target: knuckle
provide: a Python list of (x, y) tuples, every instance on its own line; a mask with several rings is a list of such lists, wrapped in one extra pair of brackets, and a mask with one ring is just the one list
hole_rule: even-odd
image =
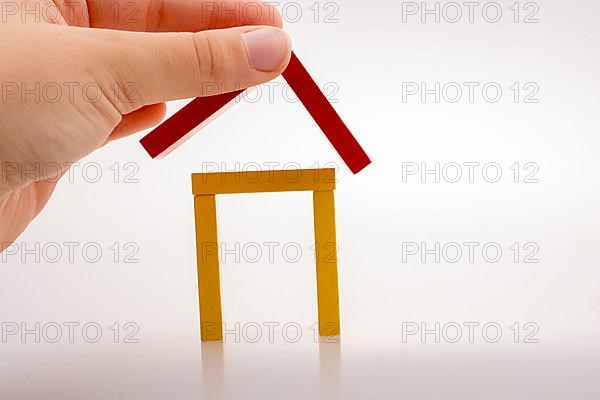
[(218, 83), (222, 76), (222, 72), (224, 64), (224, 58), (218, 42), (215, 38), (207, 34), (195, 34), (193, 37), (199, 74), (204, 83)]

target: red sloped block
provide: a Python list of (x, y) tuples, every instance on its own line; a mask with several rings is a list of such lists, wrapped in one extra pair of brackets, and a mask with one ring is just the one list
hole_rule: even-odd
[(183, 108), (156, 128), (146, 136), (139, 141), (153, 159), (167, 154), (181, 144), (186, 140), (210, 120), (216, 116), (219, 111), (243, 92), (244, 90), (212, 96), (197, 98)]
[(356, 174), (362, 170), (372, 162), (368, 156), (325, 96), (295, 54), (292, 54), (292, 58), (288, 68), (284, 71), (283, 76), (299, 98), (343, 160), (352, 172)]
[[(292, 58), (288, 67), (284, 72), (283, 76), (351, 171), (355, 174), (362, 170), (371, 163), (368, 156), (304, 67), (296, 55), (292, 52)], [(243, 90), (224, 94), (196, 99), (162, 124), (141, 140), (142, 145), (153, 159), (164, 155), (171, 151), (218, 115), (220, 110), (239, 96)]]

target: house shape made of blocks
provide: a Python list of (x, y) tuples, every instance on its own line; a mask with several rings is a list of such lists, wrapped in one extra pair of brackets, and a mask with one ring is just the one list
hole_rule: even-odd
[[(244, 181), (242, 173), (232, 173), (192, 174), (192, 185), (194, 194), (201, 337), (202, 341), (219, 341), (223, 339), (216, 203), (216, 195), (251, 193), (302, 191), (313, 191), (313, 197), (319, 329), (320, 336), (340, 336), (340, 326), (334, 194), (336, 182), (334, 169), (316, 169), (312, 170), (263, 171), (258, 180)], [(283, 76), (351, 171), (355, 174), (361, 171), (371, 163), (368, 156), (294, 53), (292, 53), (290, 63)], [(197, 98), (142, 139), (141, 143), (152, 158), (163, 157), (216, 117), (217, 113), (239, 96), (243, 90), (209, 97)], [(289, 173), (296, 173), (296, 179), (290, 179)]]
[(219, 261), (219, 246), (217, 226), (216, 196), (231, 194), (289, 192), (296, 191), (313, 191), (313, 197), (318, 315), (320, 336), (339, 336), (340, 332), (337, 256), (337, 247), (335, 221), (334, 192), (336, 184), (334, 169), (315, 169), (309, 170), (260, 171), (250, 180), (242, 173), (221, 173), (195, 174), (191, 177), (194, 197), (199, 298), (201, 327), (201, 340), (206, 341), (222, 341), (223, 331)]

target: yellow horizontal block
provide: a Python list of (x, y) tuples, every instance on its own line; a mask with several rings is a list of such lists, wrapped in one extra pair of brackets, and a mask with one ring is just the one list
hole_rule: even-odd
[(335, 169), (308, 169), (304, 170), (249, 171), (241, 172), (192, 174), (193, 195), (241, 194), (246, 193), (256, 193), (302, 191), (328, 191), (335, 190), (336, 184)]

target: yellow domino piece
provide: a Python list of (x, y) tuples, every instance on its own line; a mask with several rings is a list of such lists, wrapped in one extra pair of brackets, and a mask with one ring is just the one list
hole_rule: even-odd
[(310, 170), (288, 170), (266, 171), (254, 171), (223, 173), (192, 174), (192, 187), (194, 195), (238, 194), (247, 193), (276, 192), (303, 191), (326, 191), (335, 189), (335, 169), (312, 169)]
[(195, 216), (197, 251), (198, 284), (199, 296), (201, 331), (201, 341), (222, 341), (222, 320), (219, 263), (216, 206), (215, 195), (195, 196)]
[(336, 231), (335, 220), (334, 191), (315, 191), (313, 195), (316, 260), (317, 288), (318, 301), (319, 331), (320, 336), (340, 336), (340, 328), (339, 299), (338, 280)]

